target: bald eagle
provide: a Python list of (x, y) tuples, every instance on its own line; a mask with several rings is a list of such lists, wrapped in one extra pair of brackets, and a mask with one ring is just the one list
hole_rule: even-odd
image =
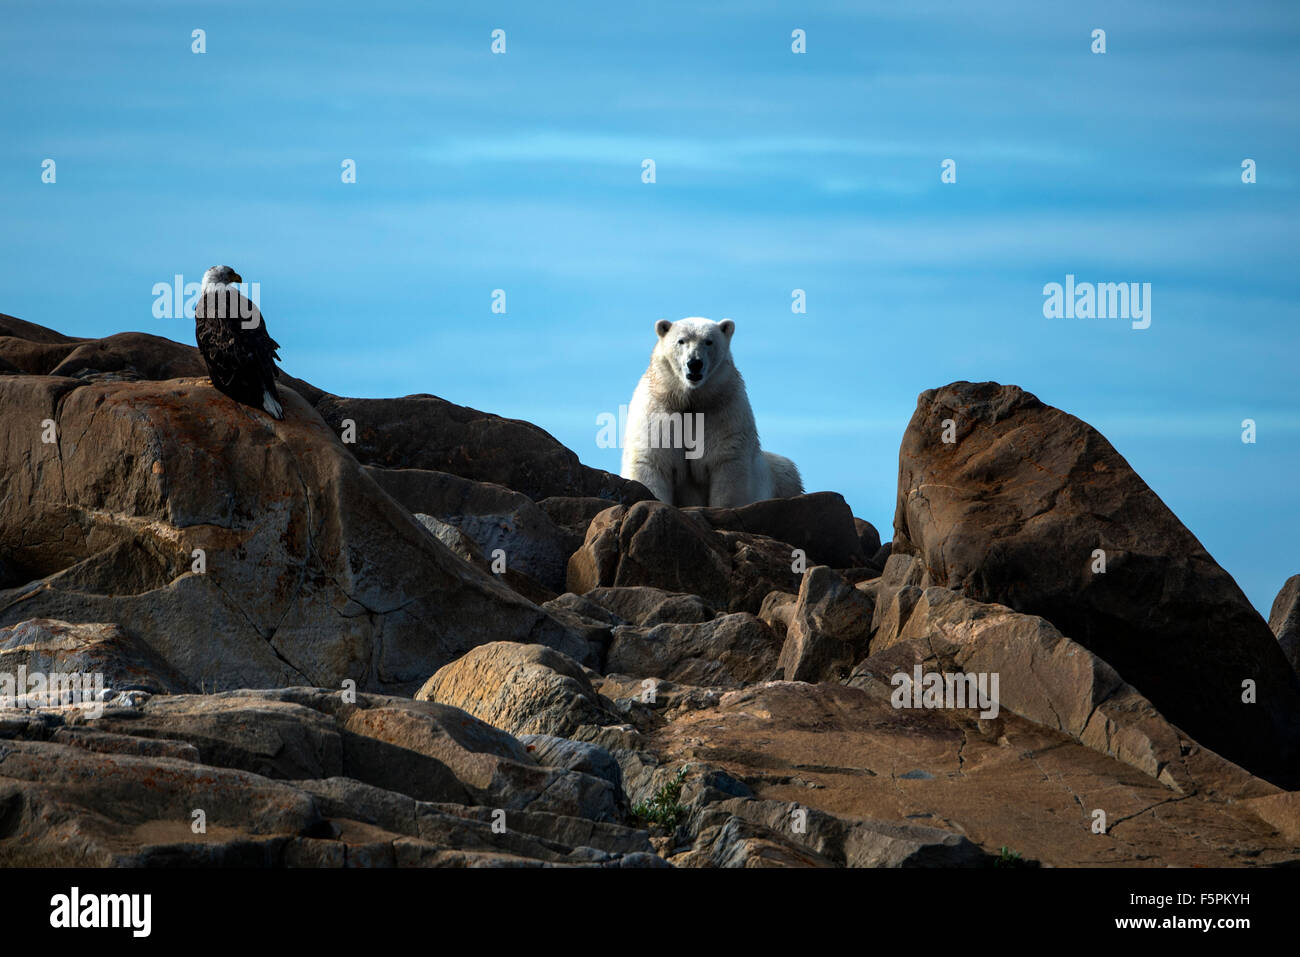
[(205, 272), (195, 310), (196, 339), (213, 384), (220, 391), (243, 404), (262, 409), (278, 420), (284, 418), (275, 379), (279, 345), (268, 335), (259, 308), (243, 296), (235, 285), (243, 280), (230, 266), (213, 266)]

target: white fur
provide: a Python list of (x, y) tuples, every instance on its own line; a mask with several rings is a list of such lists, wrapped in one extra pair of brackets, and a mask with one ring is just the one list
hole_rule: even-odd
[[(735, 326), (730, 319), (719, 323), (693, 316), (676, 322), (661, 320), (655, 326), (658, 338), (649, 367), (636, 388), (629, 409), (621, 472), (622, 476), (643, 483), (660, 501), (679, 506), (700, 505), (734, 507), (769, 498), (802, 494), (803, 488), (797, 467), (788, 458), (761, 451), (752, 409), (741, 377), (732, 360), (730, 346)], [(702, 431), (696, 452), (682, 446), (656, 448), (651, 438), (657, 414), (692, 416), (701, 415)]]

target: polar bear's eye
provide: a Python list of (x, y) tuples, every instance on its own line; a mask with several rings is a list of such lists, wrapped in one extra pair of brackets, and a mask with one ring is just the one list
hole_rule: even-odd
[(711, 346), (713, 344), (713, 340), (709, 339), (705, 341), (705, 345), (707, 346)]
[(686, 340), (683, 338), (678, 340), (678, 344), (685, 344)]

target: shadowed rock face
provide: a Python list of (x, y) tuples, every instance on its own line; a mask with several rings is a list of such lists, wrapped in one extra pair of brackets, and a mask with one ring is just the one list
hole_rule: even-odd
[[(1293, 782), (1300, 773), (1300, 688), (1267, 626), (1234, 582), (1101, 434), (1079, 419), (1051, 407), (1015, 386), (960, 382), (922, 394), (901, 445), (893, 555), (914, 554), (923, 562), (925, 581), (1048, 619), (1062, 632), (1108, 661), (1172, 720), (1211, 748), (1263, 775)], [(1243, 681), (1256, 682), (1258, 703), (1242, 703)], [(1094, 571), (1094, 550), (1105, 552), (1105, 573)], [(947, 420), (954, 442), (943, 441)]]

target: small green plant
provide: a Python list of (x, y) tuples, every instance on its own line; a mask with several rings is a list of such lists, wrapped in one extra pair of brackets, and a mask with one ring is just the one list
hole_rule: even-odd
[(1027, 866), (1019, 852), (1010, 849), (1004, 845), (1000, 848), (1000, 855), (993, 863), (993, 867), (1016, 868)]
[(659, 788), (650, 800), (640, 802), (632, 808), (632, 814), (640, 821), (669, 830), (675, 828), (686, 809), (679, 801), (686, 774), (686, 767), (681, 767), (672, 779)]

